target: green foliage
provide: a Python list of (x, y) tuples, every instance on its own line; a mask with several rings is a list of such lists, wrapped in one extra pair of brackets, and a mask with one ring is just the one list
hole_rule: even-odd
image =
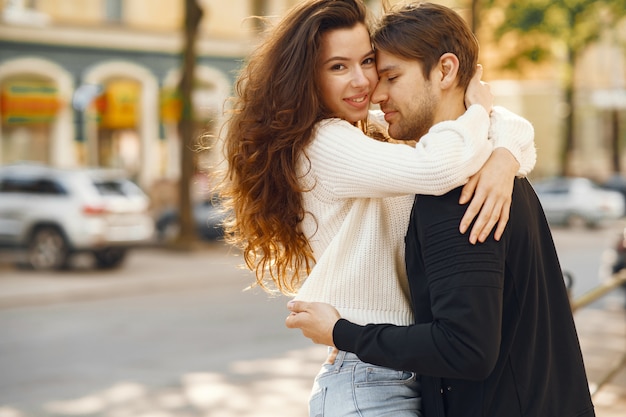
[(577, 55), (587, 46), (598, 39), (604, 31), (615, 26), (618, 21), (626, 16), (626, 0), (531, 0), (527, 1), (511, 0), (487, 0), (483, 3), (484, 10), (499, 9), (504, 13), (501, 23), (495, 28), (494, 36), (497, 42), (514, 33), (517, 42), (517, 47), (508, 58), (504, 65), (505, 68), (520, 68), (522, 61), (539, 62), (548, 59), (553, 55), (549, 52), (554, 45), (562, 45), (568, 51), (567, 56), (573, 65), (576, 60)]
[(538, 63), (554, 58), (560, 59), (564, 66), (561, 72), (565, 100), (571, 110), (565, 117), (562, 148), (560, 157), (561, 175), (568, 175), (570, 167), (569, 159), (574, 145), (574, 115), (575, 109), (573, 99), (574, 84), (573, 73), (577, 62), (584, 49), (609, 31), (616, 30), (618, 24), (626, 15), (626, 0), (483, 0), (483, 11), (494, 11), (493, 16), (500, 16), (500, 21), (494, 29), (494, 36), (497, 43), (506, 39), (509, 53), (503, 52), (503, 68), (519, 72), (523, 71), (526, 64)]
[(524, 65), (523, 64), (528, 62), (535, 63), (539, 63), (549, 59), (552, 53), (550, 49), (547, 49), (540, 46), (531, 46), (531, 47), (516, 50), (503, 65), (503, 69), (510, 70), (515, 70), (519, 71), (523, 69)]

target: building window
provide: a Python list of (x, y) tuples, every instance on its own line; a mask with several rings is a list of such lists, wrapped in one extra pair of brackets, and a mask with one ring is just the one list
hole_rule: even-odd
[[(252, 0), (252, 16), (266, 16), (267, 14), (268, 3), (267, 0)], [(256, 30), (261, 31), (265, 28), (262, 20), (256, 19), (255, 18), (254, 23)]]
[(266, 0), (253, 0), (252, 3), (252, 7), (253, 15), (260, 16), (265, 16), (267, 12), (267, 9), (266, 11), (268, 5)]
[(105, 4), (106, 10), (106, 18), (108, 22), (113, 23), (121, 23), (122, 19), (122, 0), (106, 0)]

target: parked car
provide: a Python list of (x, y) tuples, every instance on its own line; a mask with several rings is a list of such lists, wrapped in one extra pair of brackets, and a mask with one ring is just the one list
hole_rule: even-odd
[[(212, 196), (200, 201), (196, 202), (192, 205), (192, 212), (196, 233), (201, 239), (210, 241), (218, 239), (223, 236), (223, 230), (222, 223), (226, 215), (221, 208), (219, 200), (216, 196)], [(174, 240), (178, 235), (180, 231), (179, 213), (175, 208), (170, 208), (165, 210), (157, 217), (156, 226), (157, 239), (162, 242), (168, 242)]]
[(613, 245), (610, 249), (612, 255), (608, 258), (610, 265), (610, 273), (615, 274), (626, 268), (626, 227), (622, 233), (615, 240)]
[(544, 209), (548, 222), (556, 225), (596, 227), (605, 221), (618, 219), (624, 214), (625, 200), (619, 192), (603, 189), (589, 179), (580, 177), (557, 177), (536, 182), (533, 185)]
[(607, 180), (599, 185), (603, 188), (609, 190), (620, 192), (626, 201), (626, 176), (618, 174), (613, 174), (615, 175), (610, 176)]
[(114, 268), (122, 264), (129, 249), (152, 241), (154, 233), (154, 221), (148, 212), (149, 200), (146, 194), (120, 171), (104, 169), (63, 169), (37, 164), (26, 163), (0, 167), (0, 249), (19, 250), (25, 252), (25, 265), (38, 270), (60, 269), (68, 266), (71, 255), (78, 252), (93, 252), (97, 268)]
[[(607, 250), (603, 256), (603, 263), (601, 271), (613, 275), (621, 272), (626, 269), (626, 226), (615, 240), (612, 247), (608, 250)], [(626, 283), (621, 284), (622, 291), (626, 291)], [(626, 298), (624, 301), (624, 306), (626, 309)]]

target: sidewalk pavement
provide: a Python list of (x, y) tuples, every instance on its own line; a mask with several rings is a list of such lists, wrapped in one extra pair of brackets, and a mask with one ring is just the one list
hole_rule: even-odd
[(574, 316), (578, 331), (597, 417), (626, 417), (626, 310), (620, 305), (608, 305), (601, 309), (591, 308), (583, 308), (575, 312)]
[[(605, 307), (597, 308), (581, 308), (574, 314), (595, 406), (597, 417), (626, 417), (626, 311), (622, 305), (607, 303)], [(164, 279), (156, 279), (152, 276), (137, 276), (132, 279), (98, 279), (86, 272), (86, 279), (62, 280), (54, 280), (44, 274), (39, 278), (35, 278), (31, 275), (28, 280), (18, 279), (8, 265), (0, 262), (0, 313), (4, 309), (95, 298), (112, 297), (149, 290), (156, 291), (165, 291), (183, 285), (189, 286), (200, 285), (200, 280), (190, 279), (184, 283), (178, 281), (174, 283)]]

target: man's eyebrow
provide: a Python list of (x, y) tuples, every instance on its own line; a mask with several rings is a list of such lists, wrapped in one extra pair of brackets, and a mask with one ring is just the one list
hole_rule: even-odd
[(396, 65), (391, 64), (377, 69), (379, 75), (387, 73), (398, 69), (398, 66)]

